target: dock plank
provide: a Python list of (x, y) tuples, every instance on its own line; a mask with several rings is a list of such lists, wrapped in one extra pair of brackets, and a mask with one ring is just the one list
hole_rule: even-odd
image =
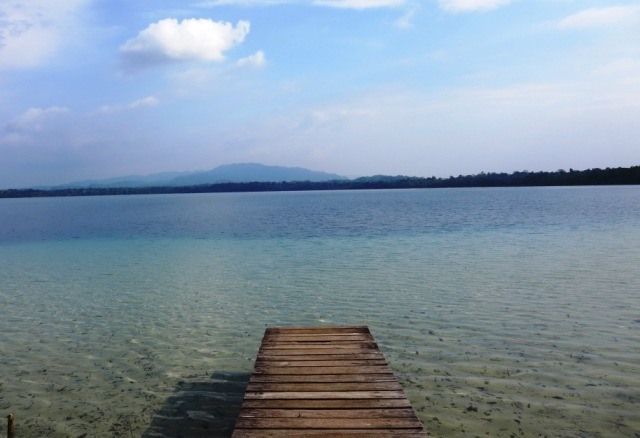
[(283, 391), (279, 392), (247, 392), (245, 395), (245, 400), (260, 399), (294, 399), (298, 400), (311, 399), (321, 400), (322, 399), (339, 399), (343, 400), (354, 399), (382, 399), (391, 398), (393, 399), (405, 397), (403, 391), (296, 391), (290, 392)]
[(423, 427), (379, 349), (367, 326), (318, 327), (273, 327), (267, 328), (256, 360), (233, 436), (237, 437), (300, 436), (320, 435), (341, 436), (426, 436)]
[(327, 342), (317, 341), (309, 341), (305, 342), (301, 341), (277, 342), (269, 342), (263, 343), (260, 351), (277, 350), (315, 349), (356, 349), (377, 349), (378, 347), (375, 342), (363, 340), (357, 340), (355, 341)]
[(356, 409), (379, 408), (406, 407), (411, 408), (410, 402), (406, 399), (370, 399), (346, 400), (342, 399), (324, 400), (298, 400), (300, 399), (290, 400), (259, 399), (257, 400), (245, 400), (241, 409), (248, 408), (264, 409), (271, 408), (294, 409), (304, 408), (311, 409)]
[(337, 367), (358, 366), (383, 366), (387, 364), (384, 359), (368, 359), (360, 360), (356, 359), (346, 360), (319, 360), (313, 361), (272, 359), (258, 358), (255, 366), (266, 367), (332, 367), (339, 366)]
[(308, 392), (311, 391), (325, 392), (332, 391), (397, 391), (402, 389), (398, 382), (392, 381), (384, 382), (363, 382), (359, 383), (347, 382), (297, 383), (288, 382), (268, 383), (249, 383), (246, 390), (252, 392), (272, 392), (281, 391), (285, 392), (304, 391)]
[(259, 355), (268, 356), (293, 356), (298, 355), (302, 356), (311, 355), (324, 355), (347, 354), (363, 354), (372, 353), (377, 350), (371, 347), (362, 348), (362, 347), (357, 348), (341, 347), (339, 346), (334, 348), (307, 348), (285, 349), (262, 349), (259, 351)]
[(393, 418), (254, 418), (240, 417), (237, 423), (237, 428), (256, 429), (280, 429), (284, 428), (295, 429), (414, 429), (422, 426), (418, 419), (409, 417)]
[(373, 337), (367, 333), (362, 333), (360, 334), (335, 334), (331, 335), (315, 334), (279, 334), (271, 336), (271, 341), (276, 342), (286, 342), (295, 341), (300, 342), (329, 341), (334, 342), (357, 341), (373, 341)]
[(354, 334), (361, 333), (365, 333), (370, 334), (370, 331), (367, 326), (299, 326), (301, 327), (292, 326), (290, 327), (270, 327), (265, 330), (265, 335), (283, 334), (327, 334), (329, 335), (339, 333), (350, 333)]
[(238, 438), (256, 438), (285, 437), (330, 436), (333, 438), (358, 436), (382, 438), (390, 438), (400, 436), (404, 438), (423, 438), (426, 436), (422, 428), (418, 429), (397, 429), (390, 431), (366, 429), (333, 429), (329, 430), (323, 429), (308, 429), (304, 430), (288, 429), (241, 429), (234, 432), (233, 437)]
[(376, 374), (383, 373), (388, 367), (380, 365), (372, 366), (336, 366), (314, 367), (305, 367), (297, 366), (293, 367), (283, 366), (263, 366), (259, 365), (254, 368), (254, 374), (268, 374), (275, 375), (279, 374), (284, 375), (309, 374)]
[(279, 375), (255, 374), (250, 377), (250, 383), (280, 383), (284, 382), (295, 383), (317, 383), (342, 382), (355, 383), (378, 382), (396, 382), (397, 380), (393, 374), (389, 373), (381, 373), (379, 374), (369, 374), (365, 375), (357, 374), (343, 374), (321, 375)]
[(273, 355), (266, 353), (258, 356), (258, 360), (268, 360), (291, 361), (291, 360), (298, 361), (333, 360), (357, 360), (380, 359), (384, 359), (384, 356), (379, 352), (377, 352), (373, 351), (365, 353), (352, 353), (332, 354), (330, 351), (325, 354), (288, 355), (284, 354), (277, 355)]
[(240, 417), (255, 418), (352, 418), (390, 418), (411, 417), (415, 416), (413, 410), (409, 408), (381, 409), (374, 409), (370, 408), (368, 409), (245, 409), (241, 412)]

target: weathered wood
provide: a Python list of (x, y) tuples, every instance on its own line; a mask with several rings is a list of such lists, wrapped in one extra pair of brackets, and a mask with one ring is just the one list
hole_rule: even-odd
[(376, 350), (370, 347), (366, 348), (335, 347), (337, 348), (307, 348), (285, 349), (262, 349), (259, 351), (259, 355), (274, 356), (280, 355), (285, 356), (300, 355), (304, 356), (309, 355), (324, 355), (347, 354), (363, 354), (375, 352)]
[(370, 352), (362, 353), (353, 353), (331, 354), (331, 352), (327, 352), (327, 354), (317, 354), (295, 355), (289, 355), (283, 354), (279, 355), (261, 354), (258, 356), (258, 360), (273, 360), (288, 361), (293, 360), (300, 361), (331, 360), (354, 360), (377, 359), (384, 359), (384, 356), (378, 351), (370, 350)]
[(289, 342), (293, 341), (302, 342), (316, 342), (321, 341), (325, 342), (329, 341), (334, 342), (359, 341), (373, 341), (373, 337), (369, 334), (363, 333), (361, 334), (336, 334), (332, 335), (316, 334), (295, 334), (291, 335), (285, 334), (278, 334), (271, 337), (271, 341), (282, 342)]
[(299, 327), (294, 326), (290, 327), (270, 327), (265, 330), (265, 335), (282, 334), (282, 333), (289, 334), (323, 334), (350, 333), (356, 334), (359, 333), (370, 333), (368, 327), (364, 326), (303, 326)]
[(301, 391), (305, 392), (314, 391), (324, 392), (331, 391), (398, 391), (402, 389), (398, 382), (391, 381), (385, 382), (363, 382), (359, 383), (345, 382), (302, 383), (293, 383), (289, 382), (279, 383), (250, 383), (245, 391), (254, 392), (272, 392), (281, 391), (288, 392)]
[(15, 417), (13, 413), (10, 413), (7, 417), (7, 438), (15, 438), (16, 429), (15, 426)]
[(395, 376), (390, 373), (370, 374), (365, 375), (359, 374), (341, 374), (319, 375), (279, 375), (255, 374), (250, 377), (250, 383), (259, 383), (288, 382), (292, 383), (299, 382), (314, 382), (318, 383), (333, 382), (349, 382), (353, 383), (364, 382), (389, 382), (387, 381), (397, 382)]
[(338, 366), (330, 367), (289, 367), (285, 366), (281, 367), (265, 366), (256, 366), (254, 369), (254, 373), (259, 374), (283, 374), (287, 375), (304, 374), (372, 374), (383, 373), (387, 367), (385, 366), (350, 366), (342, 367)]
[(282, 428), (299, 429), (408, 429), (406, 428), (415, 429), (422, 426), (418, 419), (409, 417), (395, 418), (252, 418), (240, 417), (236, 425), (237, 428), (280, 429)]
[(420, 422), (367, 327), (275, 327), (267, 328), (257, 357), (233, 437), (258, 436), (307, 436), (311, 435), (350, 436), (426, 436)]
[(400, 436), (404, 438), (423, 438), (426, 436), (422, 428), (417, 429), (395, 429), (391, 431), (364, 429), (318, 429), (314, 430), (310, 429), (301, 430), (291, 429), (236, 429), (233, 435), (234, 438), (257, 437), (263, 438), (282, 437), (329, 436), (333, 438), (360, 436), (382, 438), (390, 438)]
[(408, 408), (398, 408), (394, 409), (246, 409), (242, 410), (240, 417), (255, 418), (391, 418), (412, 417), (415, 415), (412, 409)]
[(345, 349), (349, 350), (354, 348), (359, 349), (377, 349), (378, 347), (375, 342), (367, 341), (347, 341), (334, 343), (330, 342), (309, 341), (309, 342), (292, 341), (283, 343), (269, 341), (263, 343), (260, 351), (269, 350), (284, 350), (307, 349)]
[(382, 399), (391, 398), (393, 399), (405, 397), (403, 391), (327, 391), (323, 392), (319, 391), (295, 391), (293, 392), (247, 392), (245, 395), (245, 400), (258, 399), (295, 399), (299, 400), (310, 399), (340, 399), (344, 400), (353, 399)]
[(249, 408), (263, 409), (267, 408), (298, 409), (302, 408), (313, 409), (355, 409), (378, 408), (391, 408), (396, 407), (407, 408), (411, 408), (410, 402), (406, 399), (378, 399), (340, 400), (336, 399), (330, 400), (298, 400), (285, 400), (264, 399), (260, 400), (246, 400), (243, 402), (242, 409)]
[(385, 366), (387, 362), (383, 359), (347, 360), (326, 360), (306, 361), (274, 359), (266, 359), (260, 356), (256, 362), (256, 366), (265, 367), (329, 367), (336, 366), (340, 367), (353, 366)]

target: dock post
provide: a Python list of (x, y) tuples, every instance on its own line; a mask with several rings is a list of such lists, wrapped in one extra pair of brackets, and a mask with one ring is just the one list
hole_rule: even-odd
[(7, 418), (8, 422), (7, 429), (7, 438), (15, 438), (15, 418), (14, 414), (10, 413)]

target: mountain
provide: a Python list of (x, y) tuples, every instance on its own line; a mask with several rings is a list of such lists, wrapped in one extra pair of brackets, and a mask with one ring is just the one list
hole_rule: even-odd
[(171, 185), (176, 186), (183, 186), (209, 184), (229, 182), (260, 182), (303, 181), (311, 181), (315, 182), (333, 180), (342, 180), (347, 178), (338, 175), (324, 172), (314, 171), (297, 167), (293, 168), (276, 166), (268, 166), (260, 164), (250, 163), (222, 165), (212, 170), (178, 177), (171, 180)]
[(178, 186), (185, 186), (211, 184), (229, 182), (254, 182), (309, 181), (316, 182), (334, 180), (342, 180), (349, 179), (335, 174), (294, 167), (269, 166), (253, 163), (240, 163), (236, 164), (223, 165), (208, 171), (198, 172), (167, 172), (143, 176), (137, 175), (118, 177), (100, 180), (90, 180), (74, 182), (55, 187), (47, 187), (47, 189), (84, 188), (143, 187)]
[(170, 185), (170, 181), (177, 177), (186, 176), (193, 172), (164, 172), (162, 173), (152, 174), (143, 176), (141, 175), (133, 175), (97, 180), (90, 180), (78, 181), (55, 187), (53, 188), (92, 188), (115, 187), (140, 187), (161, 186)]

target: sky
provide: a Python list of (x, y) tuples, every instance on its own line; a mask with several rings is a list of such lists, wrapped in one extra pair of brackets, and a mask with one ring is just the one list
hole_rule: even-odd
[(0, 0), (0, 188), (19, 188), (130, 175), (145, 175), (159, 172), (208, 170), (223, 164), (250, 162), (327, 171), (350, 177), (380, 174), (445, 177), (495, 171), (582, 169), (640, 165), (640, 2), (632, 0), (145, 0)]

